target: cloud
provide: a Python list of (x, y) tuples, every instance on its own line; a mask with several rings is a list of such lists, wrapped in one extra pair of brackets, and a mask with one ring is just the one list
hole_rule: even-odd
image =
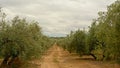
[(100, 11), (106, 11), (106, 6), (114, 2), (116, 0), (0, 0), (0, 6), (2, 6), (4, 10), (8, 15), (8, 19), (9, 17), (10, 19), (15, 16), (18, 15), (22, 17), (25, 17), (30, 20), (35, 20), (39, 22), (39, 24), (42, 28), (42, 30), (45, 35), (52, 36), (66, 36), (71, 30), (74, 31), (78, 29), (82, 29), (84, 28), (88, 29), (86, 28), (91, 25), (92, 19), (97, 18), (97, 13)]

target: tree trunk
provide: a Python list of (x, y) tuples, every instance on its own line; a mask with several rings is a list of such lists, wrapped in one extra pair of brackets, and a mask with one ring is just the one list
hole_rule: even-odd
[(93, 54), (89, 54), (94, 57), (95, 61), (97, 59), (95, 55)]
[(8, 65), (9, 67), (7, 68), (20, 68), (22, 66), (22, 62), (17, 55), (16, 57), (12, 57), (10, 61), (9, 60)]
[(2, 62), (0, 66), (0, 68), (7, 68), (8, 61), (10, 57), (11, 56), (6, 56)]
[(11, 66), (15, 60), (16, 58), (17, 57), (12, 57), (10, 61), (8, 62), (8, 66)]

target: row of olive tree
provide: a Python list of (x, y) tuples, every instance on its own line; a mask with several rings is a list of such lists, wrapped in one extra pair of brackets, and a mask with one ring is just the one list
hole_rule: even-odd
[(75, 32), (71, 32), (71, 34), (69, 34), (66, 38), (59, 40), (59, 44), (66, 49), (71, 52), (72, 52), (72, 51), (77, 53), (81, 55), (85, 54), (89, 54), (93, 56), (95, 59), (100, 60), (116, 60), (120, 59), (120, 0), (118, 0), (116, 1), (107, 8), (107, 12), (100, 12), (98, 13), (99, 17), (93, 21), (93, 22), (89, 28), (89, 31), (88, 32), (83, 30), (79, 30)]
[[(109, 6), (108, 7), (108, 11), (106, 12), (99, 12), (99, 18), (95, 20), (94, 21), (91, 27), (90, 26), (89, 35), (89, 39), (90, 47), (95, 47), (92, 49), (90, 49), (90, 51), (93, 50), (92, 53), (95, 54), (98, 59), (106, 59), (104, 60), (111, 59), (116, 60), (120, 59), (120, 0), (117, 0), (117, 1)], [(93, 38), (94, 38), (94, 40), (90, 40)]]
[(87, 48), (86, 43), (86, 36), (87, 36), (85, 31), (79, 30), (78, 30), (74, 32), (72, 30), (70, 34), (70, 35), (67, 36), (67, 37), (60, 39), (56, 42), (58, 42), (58, 45), (62, 46), (63, 48), (67, 50), (71, 53), (74, 52), (80, 55), (81, 57), (83, 54), (87, 54), (87, 50), (86, 46)]
[(48, 37), (43, 35), (41, 31), (41, 29), (38, 24), (37, 22), (31, 21), (33, 22), (29, 22), (25, 19), (22, 19), (17, 16), (11, 20), (10, 21), (6, 21), (5, 18), (6, 15), (1, 10), (0, 8), (0, 57), (4, 58), (3, 59), (3, 60), (0, 67), (0, 68), (4, 67), (3, 68), (7, 66), (8, 67), (9, 67), (13, 66), (13, 62), (18, 58), (21, 60), (25, 60), (33, 58), (40, 57), (50, 46), (50, 41), (51, 41)]

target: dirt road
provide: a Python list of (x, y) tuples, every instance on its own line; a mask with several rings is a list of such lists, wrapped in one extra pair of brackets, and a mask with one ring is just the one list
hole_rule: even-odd
[(95, 61), (94, 58), (93, 60), (91, 56), (84, 56), (80, 58), (80, 57), (74, 54), (70, 54), (66, 51), (63, 50), (63, 49), (56, 45), (55, 45), (49, 49), (47, 53), (47, 55), (43, 56), (43, 60), (41, 61), (42, 62), (38, 61), (39, 65), (38, 63), (38, 68), (120, 68), (117, 64), (111, 64), (107, 62), (103, 62), (105, 63), (99, 61)]

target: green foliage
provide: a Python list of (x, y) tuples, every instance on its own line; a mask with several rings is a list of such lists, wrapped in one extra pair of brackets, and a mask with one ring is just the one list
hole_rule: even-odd
[(97, 44), (97, 39), (95, 35), (96, 28), (97, 26), (96, 25), (96, 21), (95, 23), (96, 19), (92, 24), (90, 28), (89, 26), (90, 29), (89, 29), (87, 42), (89, 49), (88, 47), (89, 51), (90, 52), (95, 49), (95, 47)]
[[(37, 32), (34, 32), (33, 34), (32, 29), (36, 28), (35, 27), (31, 27), (31, 25), (34, 26), (34, 24), (30, 24), (30, 25), (27, 23), (25, 19), (20, 19), (17, 17), (15, 17), (11, 22), (12, 24), (3, 23), (6, 25), (2, 25), (0, 26), (4, 28), (1, 28), (0, 38), (1, 42), (1, 53), (4, 57), (8, 55), (12, 56), (16, 56), (24, 54), (27, 54), (29, 52), (29, 48), (30, 49), (34, 46), (32, 45), (36, 46), (35, 39), (33, 37), (37, 36), (34, 34), (37, 34)], [(35, 43), (30, 43), (33, 42)]]
[(96, 58), (96, 60), (103, 60), (103, 54), (102, 45), (98, 45), (98, 47), (97, 45), (95, 49), (91, 51), (92, 55), (93, 53)]
[[(60, 46), (61, 45), (63, 48), (67, 49), (71, 54), (71, 52), (75, 52), (81, 56), (81, 55), (85, 54), (86, 50), (86, 46), (85, 42), (86, 38), (86, 33), (84, 31), (80, 30), (79, 30), (75, 32), (70, 32), (72, 33), (65, 38), (60, 41), (62, 42), (58, 42)], [(63, 42), (65, 43), (62, 43)]]
[(83, 55), (85, 51), (85, 35), (84, 31), (81, 31), (79, 30), (75, 32), (74, 37), (72, 41), (72, 42), (74, 45), (72, 46), (75, 46), (76, 53), (80, 54), (78, 55)]

